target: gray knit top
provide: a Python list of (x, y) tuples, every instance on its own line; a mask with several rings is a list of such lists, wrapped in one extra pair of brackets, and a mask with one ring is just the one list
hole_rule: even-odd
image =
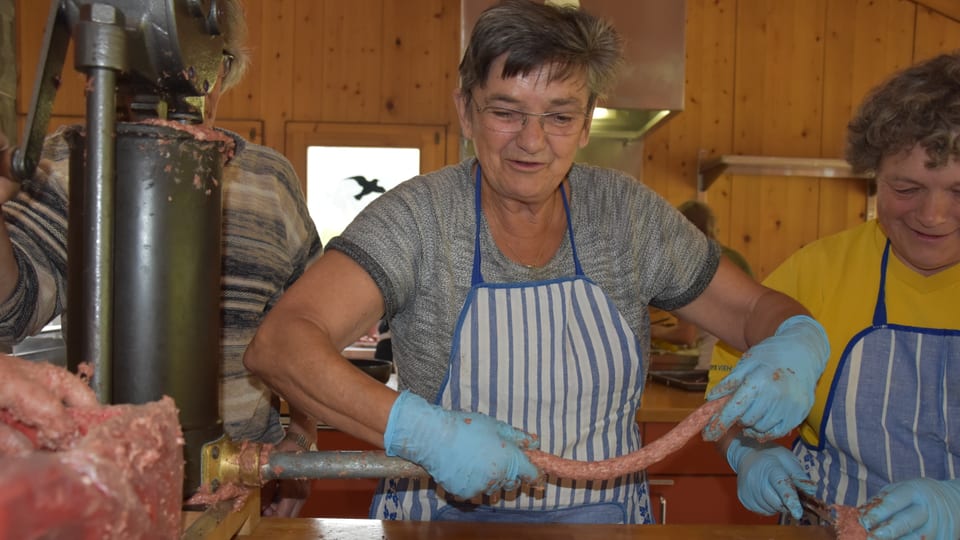
[[(473, 157), (455, 165), (408, 180), (371, 202), (341, 234), (329, 242), (328, 249), (336, 249), (351, 257), (371, 275), (383, 293), (400, 387), (435, 400), (447, 371), (456, 323), (471, 286), (475, 230)], [(598, 284), (613, 301), (647, 350), (649, 342), (649, 305), (668, 310), (683, 306), (702, 294), (719, 265), (720, 246), (703, 235), (667, 201), (635, 179), (619, 171), (578, 164), (570, 169), (568, 199), (576, 249), (586, 277)], [(570, 238), (566, 238), (552, 259), (544, 267), (529, 269), (510, 260), (494, 244), (485, 217), (480, 220), (481, 271), (487, 283), (543, 280), (575, 274)]]

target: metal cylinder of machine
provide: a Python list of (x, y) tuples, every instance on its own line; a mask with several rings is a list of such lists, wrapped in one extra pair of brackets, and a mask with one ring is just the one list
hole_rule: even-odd
[[(200, 486), (200, 450), (205, 443), (218, 439), (223, 433), (219, 412), (220, 316), (222, 169), (226, 153), (226, 141), (197, 139), (187, 130), (161, 125), (117, 123), (116, 134), (116, 193), (113, 219), (114, 227), (113, 272), (112, 403), (145, 403), (169, 394), (178, 406), (185, 445), (184, 496), (193, 492)], [(86, 139), (81, 128), (66, 132), (71, 148), (69, 274), (72, 279), (81, 269), (74, 267), (74, 261), (86, 261), (85, 253), (97, 249), (84, 234), (91, 219), (100, 219), (74, 210), (84, 208), (82, 186)], [(68, 363), (82, 361), (77, 352), (90, 349), (88, 341), (97, 337), (97, 329), (73, 315), (83, 313), (70, 282), (67, 333)]]
[(401, 458), (386, 456), (383, 451), (317, 451), (298, 453), (285, 453), (275, 452), (270, 454), (268, 463), (260, 464), (260, 478), (262, 482), (273, 480), (305, 478), (316, 479), (359, 478), (426, 478), (430, 475), (419, 465)]

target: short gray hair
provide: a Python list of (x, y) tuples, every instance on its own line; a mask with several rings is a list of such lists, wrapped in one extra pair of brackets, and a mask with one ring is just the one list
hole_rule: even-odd
[(490, 74), (490, 67), (497, 58), (506, 53), (506, 59), (501, 77), (508, 78), (521, 74), (526, 75), (541, 67), (550, 66), (549, 81), (563, 80), (583, 73), (586, 78), (589, 94), (588, 106), (592, 106), (611, 89), (622, 62), (622, 39), (610, 23), (575, 7), (543, 4), (527, 0), (506, 0), (484, 11), (478, 19), (459, 67), (462, 94), (470, 100), (473, 89), (484, 86)]

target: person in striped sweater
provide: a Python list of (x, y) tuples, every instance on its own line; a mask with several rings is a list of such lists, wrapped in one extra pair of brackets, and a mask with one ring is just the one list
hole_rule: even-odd
[[(276, 444), (278, 452), (307, 450), (316, 440), (316, 421), (292, 409), (289, 429), (280, 424), (279, 398), (242, 365), (242, 356), (261, 322), (286, 289), (290, 287), (322, 252), (322, 245), (306, 205), (298, 177), (289, 161), (273, 149), (246, 141), (239, 134), (218, 129), (234, 141), (234, 154), (223, 167), (222, 190), (223, 203), (222, 234), (220, 415), (227, 435), (234, 439)], [(48, 322), (65, 312), (67, 297), (67, 233), (69, 149), (61, 128), (45, 140), (40, 167), (32, 180), (22, 185), (11, 180), (9, 144), (0, 144), (0, 197), (4, 227), (0, 227), (0, 343), (14, 344), (40, 331)], [(225, 43), (223, 61), (219, 76), (205, 100), (204, 125), (213, 128), (219, 96), (240, 81), (249, 63), (245, 15), (238, 0), (219, 1)], [(310, 490), (308, 481), (289, 481), (277, 487), (278, 498), (266, 501), (265, 515), (296, 516)]]

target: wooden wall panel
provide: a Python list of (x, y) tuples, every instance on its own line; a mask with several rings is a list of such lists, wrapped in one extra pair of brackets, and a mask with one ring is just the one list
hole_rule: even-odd
[(843, 157), (846, 127), (858, 104), (867, 92), (894, 71), (911, 64), (916, 5), (906, 0), (832, 0), (829, 5), (826, 36), (827, 44), (823, 84), (824, 92), (824, 127), (821, 157)]
[[(910, 64), (916, 6), (907, 0), (856, 0), (852, 1), (831, 1), (828, 5), (825, 61), (823, 83), (824, 104), (822, 145), (819, 157), (843, 158), (847, 123), (854, 113), (856, 107), (868, 91), (895, 70)], [(823, 237), (861, 223), (866, 217), (866, 201), (869, 182), (861, 179), (831, 179), (819, 180), (818, 236)]]
[[(642, 143), (647, 165), (639, 175), (644, 182), (663, 195), (675, 205), (695, 197), (699, 154), (702, 148), (705, 157), (728, 153), (732, 150), (732, 136), (734, 35), (727, 30), (735, 24), (736, 0), (688, 0), (686, 18), (686, 78), (684, 110), (655, 129)], [(715, 189), (711, 194), (710, 203), (719, 214), (728, 209), (727, 190)], [(723, 178), (717, 181), (729, 185), (729, 179)], [(720, 231), (722, 237), (728, 231)]]
[[(50, 2), (37, 2), (33, 0), (16, 0), (16, 25), (18, 48), (17, 54), (18, 62), (18, 79), (17, 110), (18, 114), (26, 114), (31, 105), (37, 71), (44, 43), (44, 35), (50, 8)], [(85, 115), (85, 99), (83, 91), (85, 84), (85, 76), (74, 68), (74, 49), (71, 42), (66, 55), (52, 114), (57, 115)]]
[[(917, 11), (916, 24), (916, 40), (914, 48), (914, 60), (917, 61), (934, 56), (938, 53), (960, 49), (960, 20), (948, 17), (940, 13), (920, 6)], [(956, 2), (955, 12), (960, 11), (960, 2)]]
[(960, 22), (960, 3), (955, 0), (914, 0), (918, 5), (926, 7), (954, 20), (955, 21)]
[(294, 116), (298, 120), (310, 120), (340, 122), (350, 121), (375, 123), (379, 121), (382, 101), (381, 74), (383, 60), (382, 41), (382, 21), (383, 13), (381, 0), (355, 0), (350, 2), (306, 0), (297, 0), (294, 31), (295, 39)]
[[(734, 154), (797, 156), (816, 156), (820, 150), (822, 94), (810, 90), (820, 86), (823, 69), (826, 0), (740, 0), (738, 7), (736, 35), (737, 43), (734, 124)], [(757, 276), (763, 277), (793, 251), (817, 237), (817, 219), (811, 209), (817, 207), (818, 191), (816, 182), (801, 177), (732, 177), (730, 234), (743, 243), (731, 245), (743, 253)]]
[(457, 84), (457, 69), (459, 58), (459, 48), (454, 46), (437, 46), (438, 43), (457, 43), (459, 28), (459, 0), (420, 0), (416, 3), (384, 2), (383, 63), (381, 83), (383, 91), (382, 112), (379, 119), (380, 123), (407, 123), (446, 124), (449, 118), (456, 116), (452, 93)]
[(220, 119), (217, 123), (218, 126), (224, 129), (232, 131), (238, 134), (250, 142), (258, 144), (264, 144), (263, 136), (264, 130), (263, 122), (259, 120)]
[(735, 127), (734, 149), (737, 153), (790, 156), (811, 156), (819, 152), (822, 102), (822, 93), (810, 90), (821, 86), (824, 50), (823, 40), (826, 0), (740, 0), (736, 32), (737, 41)]
[[(245, 10), (248, 29), (248, 51), (250, 58), (248, 69), (243, 79), (227, 92), (223, 94), (218, 104), (217, 113), (218, 118), (247, 119), (263, 118), (262, 107), (265, 101), (261, 92), (260, 83), (265, 77), (265, 71), (269, 68), (269, 64), (265, 64), (262, 57), (262, 42), (263, 22), (261, 10), (262, 2), (242, 1)], [(277, 90), (283, 87), (283, 82), (279, 80), (273, 80)], [(284, 5), (282, 0), (274, 3), (279, 7)]]
[[(295, 68), (294, 33), (290, 30), (295, 24), (296, 0), (272, 0), (268, 2), (257, 0), (246, 0), (253, 66), (241, 85), (226, 94), (222, 99), (220, 116), (224, 118), (259, 118), (263, 120), (263, 143), (281, 152), (284, 144), (284, 123), (293, 118), (293, 80)], [(252, 96), (249, 101), (243, 99), (240, 104), (233, 100), (237, 94)]]
[[(737, 2), (733, 0), (720, 1), (700, 0), (694, 2), (688, 1), (686, 38), (687, 78), (685, 111), (679, 116), (676, 128), (666, 125), (680, 134), (673, 136), (683, 142), (673, 144), (684, 149), (686, 162), (684, 187), (695, 188), (699, 162), (703, 159), (733, 152), (733, 119), (735, 86), (736, 36), (730, 29), (736, 26)], [(727, 244), (742, 245), (731, 238), (730, 224), (730, 177), (717, 179), (708, 201), (718, 217), (718, 239)], [(698, 119), (691, 122), (686, 116), (687, 110)], [(691, 192), (684, 195), (684, 199), (694, 198), (695, 194)]]
[[(953, 0), (687, 0), (685, 109), (642, 140), (624, 146), (624, 152), (642, 152), (642, 170), (632, 172), (675, 204), (696, 195), (697, 162), (699, 158), (733, 153), (778, 156), (841, 157), (845, 124), (863, 93), (894, 70), (938, 53), (960, 48), (960, 4)], [(293, 122), (329, 122), (374, 126), (426, 124), (446, 127), (445, 162), (458, 161), (458, 124), (450, 95), (457, 84), (459, 0), (242, 0), (248, 11), (253, 63), (246, 79), (222, 100), (219, 118), (236, 126), (258, 126), (263, 142), (279, 150), (289, 149), (286, 127)], [(745, 254), (761, 278), (800, 245), (860, 221), (864, 202), (863, 181), (777, 177), (727, 177), (718, 178), (705, 196), (717, 213), (720, 239)], [(18, 114), (27, 113), (50, 3), (17, 0)], [(57, 114), (81, 118), (84, 112), (83, 77), (74, 70), (71, 50), (53, 110)]]

